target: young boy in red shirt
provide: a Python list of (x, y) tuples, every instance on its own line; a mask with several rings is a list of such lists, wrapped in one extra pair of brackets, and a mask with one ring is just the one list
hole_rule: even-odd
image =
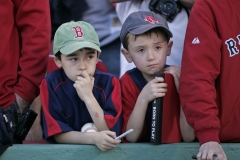
[[(138, 11), (130, 14), (123, 24), (120, 35), (120, 38), (123, 45), (122, 53), (130, 64), (132, 61), (137, 67), (131, 70), (130, 70), (123, 75), (120, 80), (122, 89), (123, 109), (123, 125), (122, 132), (132, 129), (135, 131), (125, 137), (128, 142), (150, 142), (151, 115), (152, 117), (151, 108), (151, 102), (156, 98), (165, 96), (167, 89), (167, 85), (162, 77), (154, 78), (154, 73), (164, 70), (165, 73), (172, 73), (178, 91), (180, 72), (180, 67), (174, 66), (166, 66), (166, 57), (170, 55), (171, 49), (173, 42), (169, 40), (172, 35), (165, 19), (159, 15), (152, 12), (144, 11)], [(180, 127), (182, 134), (183, 141), (191, 141), (195, 138), (192, 128), (187, 123), (181, 108), (180, 117)]]

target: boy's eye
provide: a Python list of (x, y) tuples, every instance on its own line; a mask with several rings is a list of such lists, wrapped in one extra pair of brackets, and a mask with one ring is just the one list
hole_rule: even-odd
[(143, 52), (145, 50), (143, 49), (139, 49), (138, 52)]
[(70, 61), (77, 61), (79, 59), (75, 58), (70, 58)]
[(160, 46), (156, 46), (156, 49), (160, 49), (162, 47)]
[(95, 56), (92, 55), (90, 55), (86, 58), (90, 60), (91, 59)]

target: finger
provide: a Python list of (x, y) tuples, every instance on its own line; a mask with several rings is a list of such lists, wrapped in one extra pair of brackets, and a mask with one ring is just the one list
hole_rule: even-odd
[[(219, 157), (215, 155), (213, 155), (213, 160), (224, 160), (222, 156), (219, 156)], [(221, 158), (220, 159), (220, 157), (221, 157)]]
[(166, 67), (168, 68), (165, 68), (164, 72), (168, 72), (174, 69), (175, 68), (170, 67)]
[(197, 160), (201, 160), (202, 154), (200, 151), (196, 156), (197, 158)]
[(179, 77), (180, 76), (180, 72), (177, 70), (168, 70), (163, 73), (169, 73), (173, 76), (175, 77)]
[(75, 88), (81, 87), (81, 86), (83, 82), (79, 81), (77, 81), (73, 84)]
[(116, 145), (120, 143), (122, 141), (120, 140), (115, 140), (115, 137), (114, 139), (110, 139), (109, 143)]
[(116, 147), (118, 143), (116, 142), (119, 141), (114, 139), (112, 140), (110, 141), (112, 142), (108, 142), (104, 145), (110, 148), (115, 148)]
[(171, 65), (171, 66), (166, 68), (166, 69), (171, 68), (180, 69), (181, 67), (175, 65)]
[(160, 83), (162, 84), (157, 84), (159, 85), (155, 86), (154, 90), (156, 91), (154, 92), (161, 93), (166, 93), (167, 91), (167, 84), (165, 83)]
[(165, 68), (164, 72), (165, 71), (172, 71), (170, 70), (175, 71), (180, 71), (181, 67), (176, 66), (173, 66)]
[(95, 81), (94, 77), (91, 77), (92, 86), (94, 86), (94, 81)]
[[(115, 144), (115, 143), (108, 142), (111, 140), (107, 138), (106, 138), (101, 145), (101, 148), (105, 150), (107, 150), (115, 148), (118, 143)], [(113, 138), (113, 140), (114, 140), (114, 139)]]
[(159, 95), (163, 96), (167, 93), (167, 89), (165, 88), (159, 88), (161, 89), (157, 89), (156, 93), (153, 95), (159, 96)]
[(86, 70), (85, 69), (82, 73), (82, 76), (87, 79), (90, 80), (90, 76), (88, 74)]
[(111, 131), (106, 131), (106, 134), (112, 138), (112, 139), (116, 138), (116, 133)]
[(102, 149), (100, 150), (105, 151), (112, 150), (113, 148), (112, 147), (104, 146), (100, 148)]
[(165, 83), (161, 82), (163, 83), (158, 83), (157, 86), (159, 88), (167, 88), (167, 83)]
[(155, 83), (160, 83), (164, 82), (164, 78), (162, 77), (158, 77), (154, 78), (154, 80)]
[(208, 151), (204, 150), (201, 157), (201, 160), (207, 160), (207, 152)]
[(164, 71), (175, 69), (178, 67), (175, 66), (172, 66), (165, 68)]
[(213, 160), (226, 160), (227, 159), (225, 153), (223, 152), (219, 152), (214, 154), (213, 155)]
[(213, 158), (213, 154), (212, 150), (210, 150), (207, 155), (207, 160), (212, 160)]
[(73, 85), (75, 89), (77, 86), (76, 81)]
[(107, 132), (106, 132), (109, 137), (107, 140), (106, 138), (107, 142), (108, 142), (112, 144), (115, 144), (116, 145), (120, 143), (122, 141), (120, 140), (115, 140), (116, 136), (116, 133), (111, 131)]
[[(224, 155), (218, 155), (218, 156), (214, 156), (213, 160), (227, 160), (225, 153)], [(225, 155), (225, 156), (224, 155)]]
[(154, 84), (149, 87), (151, 87), (150, 90), (155, 93), (163, 93), (167, 92), (167, 83), (156, 83), (158, 84)]

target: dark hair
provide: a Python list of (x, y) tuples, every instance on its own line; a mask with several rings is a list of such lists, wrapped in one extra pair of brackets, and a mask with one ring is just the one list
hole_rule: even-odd
[(59, 50), (55, 55), (56, 58), (61, 61), (61, 54), (62, 54)]
[[(61, 61), (61, 54), (62, 54), (59, 50), (55, 55), (55, 57)], [(86, 50), (94, 50), (96, 49), (88, 48), (83, 48), (79, 50), (85, 49)], [(97, 51), (97, 58), (99, 55), (99, 51)]]
[[(170, 39), (169, 35), (168, 35), (165, 31), (160, 28), (154, 28), (148, 31), (138, 35), (135, 35), (131, 34), (135, 37), (134, 38), (135, 41), (138, 36), (146, 35), (150, 37), (152, 33), (155, 33), (157, 36), (161, 34), (165, 36), (167, 40), (168, 43)], [(129, 38), (129, 34), (130, 36), (129, 32), (124, 38), (122, 43), (124, 48), (128, 50)]]

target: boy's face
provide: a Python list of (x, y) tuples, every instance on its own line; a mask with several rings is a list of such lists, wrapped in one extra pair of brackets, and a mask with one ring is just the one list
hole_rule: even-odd
[(58, 67), (62, 67), (64, 70), (69, 79), (70, 79), (75, 82), (77, 78), (77, 76), (81, 76), (83, 71), (85, 71), (89, 74), (88, 75), (92, 77), (94, 74), (98, 60), (98, 55), (96, 50), (92, 49), (81, 49), (71, 54), (66, 56), (66, 55), (61, 54), (61, 60), (55, 59), (55, 63), (56, 63)]
[(165, 65), (167, 56), (170, 55), (172, 45), (172, 41), (167, 42), (166, 38), (163, 34), (159, 33), (157, 34), (153, 32), (149, 35), (139, 35), (135, 40), (135, 36), (133, 36), (130, 33), (128, 43), (129, 41), (128, 50), (122, 49), (122, 52), (129, 63), (133, 62), (136, 66), (142, 73), (144, 77), (148, 80), (153, 77), (154, 72), (159, 72)]

